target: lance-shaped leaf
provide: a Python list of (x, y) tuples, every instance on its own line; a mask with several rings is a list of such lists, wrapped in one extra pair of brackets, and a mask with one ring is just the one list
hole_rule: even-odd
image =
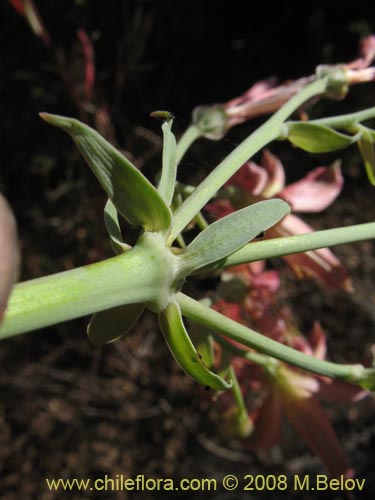
[(181, 261), (182, 273), (188, 273), (212, 263), (223, 259), (242, 247), (252, 239), (275, 224), (290, 212), (290, 206), (285, 202), (278, 199), (273, 199), (259, 202), (236, 211), (217, 221), (210, 225), (197, 236), (188, 247), (185, 253), (181, 255)]
[(169, 348), (182, 370), (196, 381), (204, 385), (220, 391), (227, 389), (231, 387), (231, 382), (226, 381), (218, 375), (209, 370), (196, 350), (188, 335), (183, 322), (179, 305), (174, 302), (170, 302), (166, 308), (159, 314), (159, 324)]
[(162, 126), (164, 140), (163, 145), (162, 172), (160, 182), (158, 188), (158, 192), (168, 206), (170, 206), (172, 201), (175, 188), (177, 170), (176, 147), (176, 141), (171, 129), (173, 121), (172, 119), (167, 119)]
[(96, 176), (109, 197), (121, 215), (131, 223), (143, 226), (147, 231), (157, 231), (167, 229), (171, 222), (171, 213), (156, 189), (129, 160), (94, 130), (88, 126), (75, 119), (40, 112), (41, 117), (49, 123), (64, 130), (71, 136), (85, 160)]
[(374, 149), (375, 135), (370, 130), (365, 127), (361, 127), (361, 136), (358, 142), (358, 146), (365, 165), (366, 172), (369, 180), (371, 184), (375, 186), (375, 153)]
[(360, 135), (351, 136), (344, 134), (325, 126), (307, 122), (302, 122), (292, 123), (294, 122), (287, 124), (288, 133), (287, 138), (292, 144), (308, 152), (315, 153), (320, 153), (331, 152), (345, 148), (356, 142)]
[(18, 277), (19, 272), (20, 258), (16, 224), (13, 214), (9, 206), (4, 197), (0, 194), (0, 323), (1, 323), (10, 293), (14, 283)]
[(119, 223), (117, 211), (115, 206), (109, 198), (104, 209), (104, 218), (105, 226), (110, 237), (111, 241), (111, 245), (114, 251), (118, 255), (123, 253), (131, 248), (131, 246), (123, 242), (122, 238), (121, 229)]
[(102, 345), (116, 340), (122, 337), (132, 329), (142, 313), (145, 307), (144, 304), (135, 303), (133, 304), (127, 304), (96, 313), (92, 317), (88, 326), (87, 331), (88, 337), (91, 342), (96, 345)]

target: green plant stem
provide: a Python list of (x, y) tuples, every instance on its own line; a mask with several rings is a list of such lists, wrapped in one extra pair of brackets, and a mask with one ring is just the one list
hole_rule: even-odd
[(327, 85), (327, 79), (323, 78), (315, 81), (308, 85), (293, 97), (282, 107), (266, 122), (237, 147), (215, 168), (174, 213), (172, 231), (168, 241), (173, 242), (176, 237), (201, 209), (235, 172), (258, 151), (270, 142), (277, 139), (280, 134), (280, 129), (283, 123), (299, 106), (312, 97), (324, 93)]
[(261, 241), (255, 241), (245, 246), (231, 255), (221, 262), (219, 267), (226, 267), (261, 260), (298, 253), (312, 251), (321, 248), (334, 246), (347, 243), (352, 243), (358, 241), (375, 238), (375, 222), (361, 224), (319, 231), (298, 235), (277, 238)]
[(232, 365), (231, 365), (229, 369), (229, 379), (232, 380), (232, 385), (233, 383), (231, 390), (236, 403), (238, 409), (240, 413), (247, 417), (247, 414), (248, 416), (246, 405), (243, 396), (241, 388), (239, 383), (234, 369)]
[(324, 125), (329, 127), (336, 128), (350, 129), (358, 123), (375, 117), (375, 106), (367, 109), (352, 113), (331, 117), (324, 118), (320, 119), (310, 120), (309, 123), (320, 125)]
[(194, 125), (190, 125), (183, 134), (179, 140), (177, 144), (176, 159), (177, 165), (178, 165), (188, 149), (192, 145), (194, 141), (203, 136), (202, 135), (199, 129)]
[[(160, 274), (166, 275), (162, 260), (155, 264), (155, 260), (149, 260), (150, 256), (135, 248), (116, 257), (91, 265), (21, 283), (15, 286), (10, 299), (3, 324), (0, 327), (0, 339), (47, 326), (126, 303), (141, 302), (152, 300), (152, 295), (159, 294), (160, 288)], [(330, 246), (373, 238), (375, 237), (375, 223), (368, 223), (306, 234), (250, 243), (219, 264), (223, 267), (299, 252), (308, 251), (325, 246)]]
[(178, 302), (181, 308), (182, 314), (193, 321), (203, 325), (232, 339), (256, 350), (280, 360), (316, 374), (351, 381), (357, 378), (357, 374), (365, 369), (360, 365), (343, 365), (321, 360), (303, 353), (273, 340), (238, 323), (215, 311), (203, 305), (191, 298), (180, 292), (176, 296)]
[(123, 304), (140, 302), (154, 304), (161, 299), (167, 304), (170, 293), (170, 281), (174, 278), (169, 275), (169, 263), (160, 244), (161, 250), (154, 244), (150, 246), (146, 238), (141, 243), (132, 249), (118, 256), (97, 263), (25, 282), (16, 285), (13, 290), (6, 311), (4, 320), (0, 327), (0, 339), (8, 337), (118, 306)]
[(274, 370), (279, 365), (279, 361), (272, 357), (252, 351), (246, 350), (235, 345), (227, 340), (219, 334), (213, 331), (212, 333), (217, 343), (228, 352), (232, 354), (237, 357), (241, 357), (258, 365), (268, 371), (272, 369)]

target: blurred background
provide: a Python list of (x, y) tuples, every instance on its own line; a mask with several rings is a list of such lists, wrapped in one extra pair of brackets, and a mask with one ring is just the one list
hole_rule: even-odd
[[(163, 0), (75, 0), (35, 1), (49, 35), (48, 43), (33, 33), (24, 18), (6, 0), (0, 1), (0, 188), (12, 206), (18, 221), (23, 257), (22, 279), (29, 279), (90, 263), (112, 255), (101, 217), (106, 197), (66, 136), (43, 123), (37, 112), (46, 111), (84, 119), (118, 145), (151, 180), (160, 169), (161, 138), (159, 122), (148, 115), (156, 109), (170, 110), (176, 117), (173, 130), (179, 136), (189, 124), (192, 109), (197, 105), (224, 102), (240, 94), (258, 80), (275, 75), (280, 82), (312, 74), (318, 64), (350, 61), (357, 57), (359, 37), (375, 31), (374, 18), (362, 4), (326, 2), (266, 4), (233, 0), (228, 4), (211, 1), (200, 2)], [(317, 474), (323, 470), (286, 424), (282, 445), (264, 453), (250, 454), (240, 442), (225, 440), (220, 431), (220, 415), (206, 392), (182, 374), (167, 351), (153, 316), (146, 315), (133, 333), (121, 341), (98, 349), (88, 344), (85, 333), (88, 317), (1, 342), (0, 346), (0, 489), (1, 499), (104, 498), (99, 492), (50, 493), (45, 486), (44, 477), (93, 477), (143, 474), (147, 477), (220, 477), (228, 473)], [(297, 283), (285, 272), (285, 300), (296, 308), (301, 327), (308, 329), (319, 318), (329, 339), (329, 354), (337, 363), (363, 361), (374, 331), (373, 246), (367, 242), (338, 248), (335, 252), (352, 273), (356, 294), (325, 290), (311, 282)], [(359, 476), (367, 478), (367, 494), (374, 486), (374, 418), (372, 402), (367, 400), (357, 405), (328, 407), (340, 440)], [(343, 153), (344, 191), (328, 212), (306, 218), (317, 229), (374, 220), (373, 191), (366, 180), (360, 158), (354, 150)], [(198, 142), (181, 164), (181, 178), (195, 183), (263, 120), (257, 120), (232, 130), (221, 143)], [(313, 167), (330, 164), (338, 155), (306, 155), (280, 143), (271, 147), (283, 159), (290, 182), (300, 177)], [(345, 102), (319, 103), (311, 114), (341, 113), (375, 105), (374, 86), (366, 85), (352, 89)], [(95, 51), (95, 83), (90, 90), (85, 88), (84, 40), (78, 30), (85, 31)], [(242, 498), (239, 493), (205, 493), (205, 498)], [(130, 498), (155, 498), (157, 494), (131, 493)], [(126, 498), (125, 492), (114, 492), (105, 498)], [(191, 492), (173, 498), (200, 498)], [(298, 493), (289, 491), (285, 497), (298, 498)], [(340, 498), (327, 493), (320, 498)]]

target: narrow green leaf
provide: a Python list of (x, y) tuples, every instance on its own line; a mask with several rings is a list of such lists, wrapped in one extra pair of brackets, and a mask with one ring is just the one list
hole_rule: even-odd
[(359, 135), (352, 136), (346, 135), (326, 126), (307, 122), (301, 122), (293, 123), (287, 123), (288, 132), (287, 139), (294, 145), (306, 151), (313, 153), (320, 153), (331, 152), (345, 148), (357, 141)]
[(184, 372), (203, 385), (208, 386), (216, 390), (224, 390), (230, 388), (232, 384), (226, 381), (216, 374), (209, 370), (197, 352), (186, 331), (182, 318), (180, 308), (175, 302), (171, 302), (159, 315), (159, 324), (169, 348), (177, 362)]
[(91, 342), (96, 345), (102, 345), (116, 340), (120, 338), (130, 331), (134, 326), (145, 308), (144, 304), (137, 303), (133, 304), (127, 304), (123, 305), (103, 311), (95, 313), (92, 317), (88, 326), (87, 331), (88, 337)]
[(111, 245), (114, 251), (118, 255), (123, 253), (131, 248), (131, 246), (123, 242), (120, 225), (119, 224), (118, 216), (116, 208), (110, 199), (108, 199), (104, 209), (104, 218), (105, 226), (110, 237), (111, 241)]
[(366, 172), (369, 180), (372, 185), (375, 186), (375, 154), (374, 147), (375, 137), (370, 130), (365, 127), (361, 127), (361, 136), (358, 142), (358, 146), (365, 165)]
[(131, 223), (143, 226), (148, 231), (166, 230), (171, 224), (171, 213), (156, 189), (141, 173), (138, 169), (115, 148), (94, 130), (88, 126), (75, 119), (40, 112), (41, 117), (49, 123), (66, 131), (72, 138), (85, 160), (96, 176), (109, 197), (121, 215)]
[(259, 202), (239, 210), (217, 221), (210, 225), (196, 237), (188, 247), (185, 253), (180, 256), (183, 272), (192, 272), (209, 264), (220, 260), (228, 256), (239, 249), (262, 232), (274, 225), (290, 212), (290, 206), (285, 202), (278, 199), (273, 199)]
[(177, 170), (176, 147), (176, 141), (174, 135), (171, 130), (173, 120), (169, 119), (163, 123), (162, 128), (164, 141), (163, 146), (162, 172), (158, 190), (160, 195), (168, 206), (170, 206), (172, 201), (175, 188)]

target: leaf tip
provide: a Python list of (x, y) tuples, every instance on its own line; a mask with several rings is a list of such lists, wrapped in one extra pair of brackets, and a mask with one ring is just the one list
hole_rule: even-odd
[(150, 116), (154, 118), (162, 118), (168, 121), (171, 120), (173, 120), (175, 118), (173, 114), (168, 111), (161, 111), (157, 110), (159, 111), (154, 111), (150, 113)]
[(57, 115), (45, 112), (40, 112), (39, 115), (42, 119), (51, 125), (62, 129), (68, 132), (72, 129), (73, 125), (76, 120), (71, 118), (69, 118), (59, 115)]

